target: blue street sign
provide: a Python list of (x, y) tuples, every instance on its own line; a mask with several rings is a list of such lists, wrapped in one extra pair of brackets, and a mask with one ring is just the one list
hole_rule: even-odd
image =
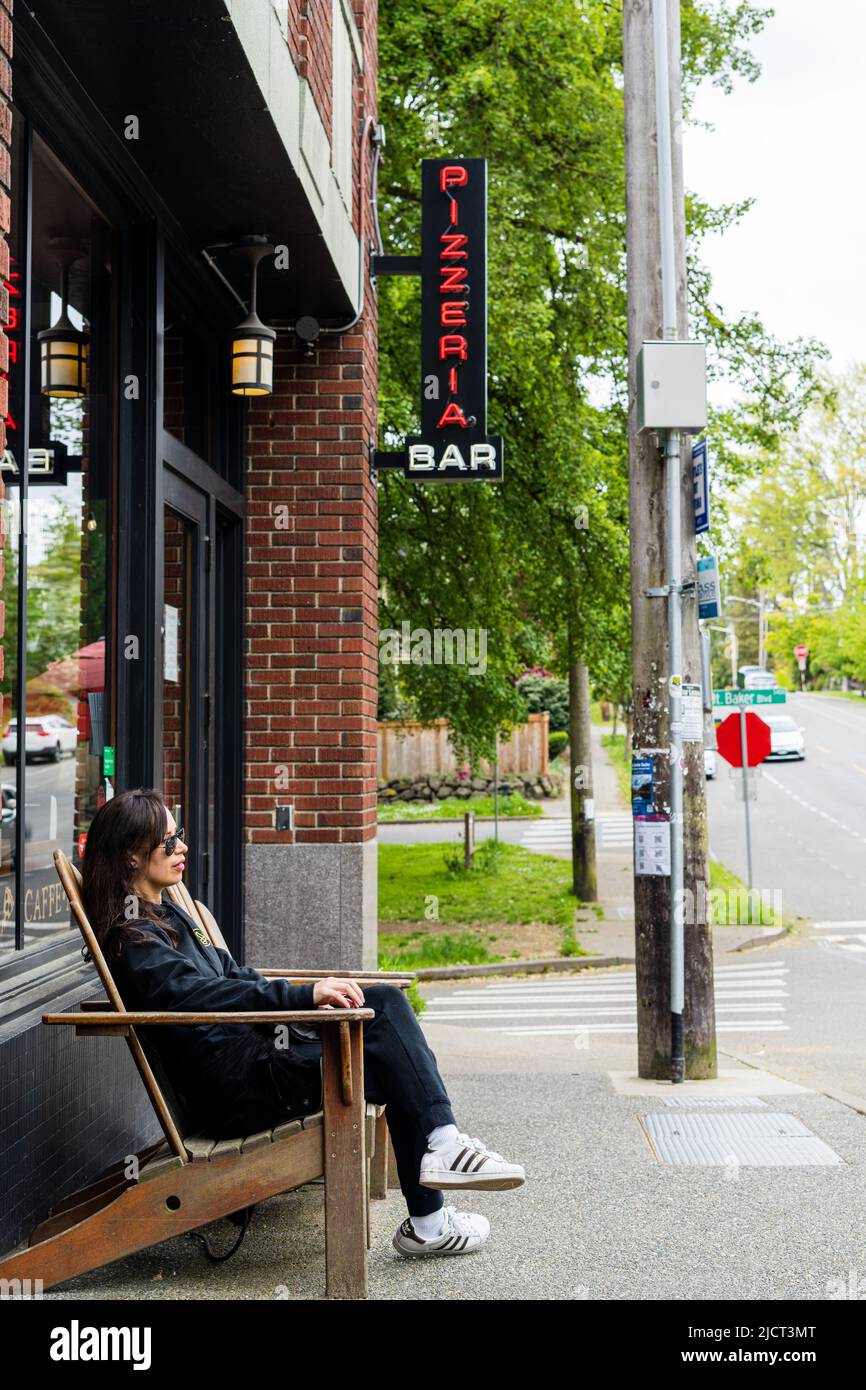
[(700, 620), (719, 617), (721, 608), (719, 573), (715, 555), (697, 559), (697, 577), (698, 615)]
[(694, 502), (695, 535), (708, 531), (710, 527), (709, 481), (708, 466), (708, 445), (705, 437), (693, 444), (692, 451)]

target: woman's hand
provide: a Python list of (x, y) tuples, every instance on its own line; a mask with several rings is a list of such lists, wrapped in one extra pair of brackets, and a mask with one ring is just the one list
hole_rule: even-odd
[(362, 1007), (365, 1001), (363, 993), (357, 984), (350, 980), (332, 977), (315, 982), (313, 996), (316, 1007), (343, 1007), (347, 1008)]

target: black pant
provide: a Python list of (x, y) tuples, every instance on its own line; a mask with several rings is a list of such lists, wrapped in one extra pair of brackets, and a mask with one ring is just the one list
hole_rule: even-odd
[[(403, 990), (393, 985), (362, 985), (366, 1006), (375, 1010), (375, 1018), (363, 1023), (364, 1090), (367, 1101), (386, 1105), (386, 1118), (397, 1162), (399, 1181), (411, 1215), (430, 1215), (445, 1204), (442, 1191), (419, 1186), (420, 1164), (429, 1132), (438, 1126), (455, 1123), (452, 1108), (433, 1054)], [(321, 1041), (292, 1037), (289, 1049), (275, 1049), (269, 1065), (282, 1095), (290, 1095), (297, 1075), (298, 1061), (321, 1057)], [(266, 1122), (273, 1126), (281, 1117)]]

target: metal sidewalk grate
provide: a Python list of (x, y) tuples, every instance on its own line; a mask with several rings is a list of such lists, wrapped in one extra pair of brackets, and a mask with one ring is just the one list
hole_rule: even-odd
[(675, 1165), (729, 1166), (733, 1164), (760, 1167), (826, 1166), (842, 1163), (842, 1159), (795, 1117), (781, 1113), (713, 1114), (688, 1113), (676, 1114), (652, 1113), (638, 1118), (659, 1161)]
[(712, 1109), (766, 1108), (766, 1102), (756, 1097), (739, 1097), (735, 1096), (721, 1097), (691, 1097), (687, 1096), (664, 1098), (664, 1104), (669, 1107)]

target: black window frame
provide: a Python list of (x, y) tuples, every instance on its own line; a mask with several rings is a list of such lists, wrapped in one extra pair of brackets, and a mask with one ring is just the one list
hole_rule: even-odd
[[(226, 337), (238, 315), (237, 303), (200, 256), (194, 253), (178, 223), (30, 11), (16, 15), (15, 110), (43, 140), (117, 231), (118, 259), (115, 298), (120, 309), (114, 343), (119, 378), (115, 384), (115, 453), (113, 562), (109, 568), (108, 621), (115, 635), (111, 681), (117, 771), (115, 787), (151, 785), (158, 775), (155, 752), (161, 748), (156, 676), (161, 655), (162, 530), (163, 498), (161, 457), (163, 424), (162, 356), (167, 258), (180, 276), (187, 303), (198, 306), (209, 333), (217, 323)], [(240, 659), (237, 680), (225, 694), (225, 727), (235, 735), (220, 763), (221, 793), (228, 797), (217, 901), (233, 903), (233, 922), (223, 925), (237, 959), (243, 959), (243, 677)], [(15, 950), (0, 966), (0, 1028), (8, 1021), (7, 990), (24, 971), (42, 973), (52, 996), (65, 958), (80, 946), (80, 933), (73, 927), (43, 944)], [(218, 391), (220, 474), (239, 494), (244, 492), (246, 403), (229, 394), (227, 364), (224, 390)], [(226, 590), (239, 598), (234, 620), (221, 617), (242, 658), (245, 528), (241, 521), (232, 544)], [(24, 189), (26, 293), (29, 297), (32, 195), (28, 173)], [(137, 658), (126, 659), (124, 639), (133, 634), (138, 640)], [(131, 400), (122, 385), (131, 375), (137, 379), (137, 396)], [(13, 168), (13, 197), (22, 197), (21, 180)], [(151, 544), (134, 548), (125, 541), (145, 535)], [(19, 643), (27, 639), (20, 620), (21, 586), (19, 582)], [(21, 501), (26, 502), (26, 470), (22, 470)], [(22, 854), (16, 853), (16, 878), (21, 872)], [(21, 895), (16, 881), (16, 913)]]

